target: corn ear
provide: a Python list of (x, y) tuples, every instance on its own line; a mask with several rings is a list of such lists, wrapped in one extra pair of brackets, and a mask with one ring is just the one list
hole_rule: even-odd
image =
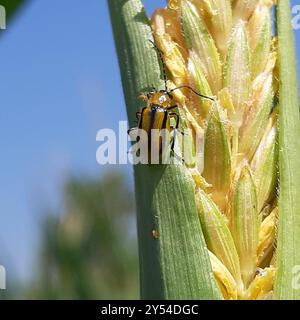
[(275, 188), (277, 183), (278, 175), (277, 177), (278, 167), (278, 147), (277, 132), (276, 123), (277, 117), (273, 116), (269, 121), (265, 135), (262, 140), (256, 152), (251, 164), (251, 167), (254, 174), (255, 184), (256, 182), (257, 192), (258, 212), (260, 212), (268, 201), (275, 197)]
[(235, 280), (238, 285), (238, 291), (242, 291), (243, 287), (241, 279), (241, 274), (240, 270), (239, 259), (232, 236), (229, 229), (227, 225), (226, 217), (222, 214), (216, 206), (214, 202), (208, 197), (204, 191), (199, 190), (197, 200), (197, 205), (205, 239), (209, 250), (216, 255), (219, 259), (229, 271)]
[(202, 0), (197, 2), (198, 5), (200, 1), (203, 2), (202, 5), (208, 16), (207, 20), (207, 24), (209, 28), (210, 32), (215, 40), (217, 48), (223, 57), (226, 55), (227, 49), (227, 43), (230, 36), (232, 25), (232, 17), (231, 0)]
[(273, 286), (275, 275), (276, 269), (272, 266), (267, 268), (259, 270), (258, 269), (258, 273), (251, 284), (246, 294), (245, 299), (252, 300), (269, 300), (273, 299)]
[(235, 280), (231, 274), (221, 261), (211, 252), (209, 252), (209, 254), (212, 265), (213, 272), (221, 292), (225, 300), (237, 300), (238, 296), (237, 286)]
[(210, 185), (211, 183), (214, 195), (214, 199), (221, 209), (225, 208), (227, 194), (229, 190), (231, 179), (231, 153), (228, 134), (225, 125), (226, 121), (225, 116), (222, 112), (219, 105), (215, 104), (212, 109), (205, 134), (204, 147), (204, 167), (203, 176)]
[(275, 243), (276, 229), (278, 217), (278, 208), (275, 208), (263, 221), (260, 228), (259, 235), (259, 241), (257, 249), (258, 263), (258, 265), (262, 265), (263, 261), (267, 256), (275, 247)]
[(251, 74), (250, 57), (250, 53), (247, 34), (245, 27), (245, 23), (243, 21), (239, 21), (234, 30), (231, 37), (225, 67), (225, 87), (228, 88), (231, 95), (233, 104), (235, 111), (235, 119), (233, 119), (233, 124), (239, 128), (241, 126), (245, 108), (250, 96)]
[[(194, 84), (194, 88), (199, 92), (204, 95), (210, 97), (212, 96), (212, 92), (209, 84), (200, 66), (201, 64), (199, 60), (199, 56), (191, 52), (188, 65), (188, 69), (190, 74), (190, 83)], [(199, 113), (203, 116), (201, 117), (206, 118), (208, 115), (209, 110), (211, 106), (211, 102), (200, 98), (199, 99), (201, 107)]]
[(242, 278), (246, 287), (246, 289), (252, 279), (257, 262), (256, 250), (259, 236), (259, 227), (260, 223), (257, 208), (257, 200), (256, 189), (249, 166), (247, 164), (242, 167), (238, 180), (234, 189), (232, 215), (231, 227), (233, 236), (240, 259)]
[(272, 41), (272, 33), (271, 14), (269, 9), (265, 6), (258, 5), (254, 13), (249, 22), (249, 27), (248, 25), (249, 33), (249, 44), (251, 49), (252, 55), (252, 78), (255, 78), (259, 73), (263, 72), (268, 60), (271, 49)]
[(217, 94), (215, 93), (222, 88), (222, 67), (219, 54), (214, 41), (211, 36), (204, 22), (197, 12), (194, 6), (190, 1), (186, 0), (181, 0), (181, 15), (183, 32), (186, 40), (187, 45), (190, 50), (195, 52), (199, 57), (200, 66), (203, 72), (207, 79), (213, 94)]
[(254, 81), (251, 105), (245, 113), (245, 119), (242, 127), (240, 130), (240, 139), (239, 152), (243, 157), (251, 160), (264, 134), (266, 128), (273, 104), (274, 94), (272, 84), (272, 74), (264, 73), (260, 77)]
[(232, 1), (233, 5), (234, 18), (237, 19), (242, 19), (245, 21), (249, 19), (249, 18), (253, 13), (255, 8), (259, 2), (261, 0), (234, 0)]

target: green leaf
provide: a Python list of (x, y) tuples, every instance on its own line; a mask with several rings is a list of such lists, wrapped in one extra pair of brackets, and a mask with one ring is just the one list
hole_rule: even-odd
[[(195, 185), (189, 172), (184, 166), (157, 166), (137, 165), (135, 169), (135, 181), (137, 205), (140, 266), (141, 295), (142, 299), (218, 299), (221, 295), (214, 279), (197, 212), (195, 201)], [(153, 39), (149, 23), (140, 0), (108, 0), (118, 54), (129, 119), (132, 124), (135, 117), (135, 113), (144, 105), (138, 104), (137, 97), (141, 92), (149, 90), (153, 84), (158, 88), (162, 85), (160, 68), (157, 54), (148, 40)]]
[(29, 3), (31, 1), (29, 0), (1, 0), (0, 3), (0, 5), (4, 7), (5, 9), (6, 16), (6, 20), (9, 21), (17, 12), (22, 6)]
[(275, 296), (279, 299), (300, 299), (300, 290), (295, 285), (295, 278), (297, 274), (294, 274), (295, 268), (299, 268), (300, 262), (300, 168), (299, 160), (300, 158), (300, 124), (297, 83), (295, 48), (291, 23), (290, 1), (286, 0), (280, 0), (278, 4), (277, 13), (277, 23), (279, 42), (279, 71), (280, 87), (279, 97), (280, 101), (279, 116), (279, 156), (280, 186), (279, 209), (278, 246), (277, 247), (277, 272), (275, 284)]

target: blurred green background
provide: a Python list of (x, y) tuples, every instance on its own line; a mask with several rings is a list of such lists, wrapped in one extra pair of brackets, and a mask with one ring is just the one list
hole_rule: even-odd
[[(0, 265), (5, 266), (7, 274), (7, 290), (0, 290), (0, 299), (138, 299), (138, 266), (132, 170), (131, 166), (98, 166), (95, 157), (97, 148), (96, 133), (101, 128), (118, 129), (118, 121), (126, 119), (125, 108), (106, 1), (102, 0), (83, 1), (79, 0), (0, 0), (0, 4), (6, 8), (7, 18), (7, 29), (0, 31), (0, 67), (2, 79), (0, 89), (0, 143), (1, 147), (0, 194)], [(299, 28), (295, 32), (299, 58), (300, 40), (300, 6), (293, 0), (294, 21)], [(147, 11), (150, 15), (155, 8), (165, 4), (165, 0), (143, 0)]]
[(64, 211), (62, 216), (49, 215), (45, 220), (42, 229), (42, 238), (36, 273), (36, 278), (30, 289), (26, 289), (25, 295), (30, 298), (55, 299), (123, 299), (138, 298), (137, 285), (137, 259), (136, 242), (130, 231), (133, 224), (133, 210), (132, 195), (122, 176), (117, 174), (109, 174), (100, 181), (83, 178), (69, 181), (66, 185), (64, 193)]

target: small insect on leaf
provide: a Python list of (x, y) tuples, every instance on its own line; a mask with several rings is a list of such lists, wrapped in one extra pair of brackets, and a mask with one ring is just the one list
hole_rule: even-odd
[[(201, 94), (197, 92), (189, 86), (181, 86), (169, 90), (166, 73), (166, 66), (163, 59), (163, 54), (154, 42), (150, 41), (159, 54), (162, 66), (165, 88), (161, 90), (154, 88), (150, 92), (141, 94), (139, 98), (145, 101), (146, 105), (141, 111), (136, 114), (138, 122), (136, 128), (133, 128), (128, 131), (129, 135), (134, 130), (142, 130), (147, 141), (140, 141), (146, 143), (147, 143), (147, 152), (148, 164), (169, 164), (170, 158), (166, 154), (171, 152), (174, 154), (175, 137), (176, 132), (179, 128), (180, 117), (176, 110), (179, 106), (172, 95), (176, 90), (187, 89), (202, 98), (212, 101), (214, 101), (214, 99)], [(185, 160), (181, 159), (182, 164)]]
[(159, 232), (156, 230), (152, 230), (152, 236), (154, 240), (158, 240), (159, 238)]

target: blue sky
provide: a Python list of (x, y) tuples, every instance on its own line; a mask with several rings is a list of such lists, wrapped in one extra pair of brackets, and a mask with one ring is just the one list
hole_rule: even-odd
[[(62, 205), (60, 197), (63, 183), (68, 176), (73, 175), (87, 174), (94, 177), (103, 175), (106, 170), (120, 170), (126, 173), (130, 182), (132, 171), (130, 167), (114, 168), (99, 168), (95, 159), (97, 144), (95, 139), (97, 131), (101, 128), (117, 128), (119, 120), (126, 120), (125, 108), (107, 7), (105, 0), (91, 0), (87, 1), (75, 0), (33, 0), (31, 4), (23, 10), (5, 32), (0, 41), (0, 67), (2, 79), (0, 89), (1, 102), (0, 113), (0, 144), (1, 148), (0, 195), (0, 264), (6, 266), (8, 273), (23, 278), (33, 273), (33, 263), (39, 239), (39, 227), (47, 208), (59, 209)], [(164, 4), (164, 0), (143, 0), (149, 13), (156, 7)], [(300, 29), (295, 33), (300, 44)]]

